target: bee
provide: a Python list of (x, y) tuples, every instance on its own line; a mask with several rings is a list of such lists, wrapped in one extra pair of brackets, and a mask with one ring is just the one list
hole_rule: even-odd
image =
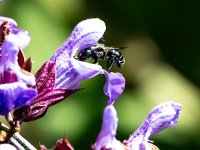
[(98, 64), (99, 60), (106, 60), (107, 62), (107, 70), (110, 70), (113, 64), (121, 69), (125, 62), (125, 58), (120, 51), (121, 50), (125, 48), (106, 47), (104, 44), (100, 44), (98, 43), (91, 47), (83, 50), (79, 53), (78, 54), (75, 58), (80, 61), (86, 61), (91, 58), (92, 59), (94, 60), (93, 64)]

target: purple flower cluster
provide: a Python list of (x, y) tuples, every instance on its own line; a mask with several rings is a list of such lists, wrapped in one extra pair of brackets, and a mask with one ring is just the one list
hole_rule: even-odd
[(107, 79), (104, 89), (104, 93), (108, 96), (108, 104), (112, 104), (122, 93), (125, 87), (125, 80), (121, 74), (105, 71), (100, 65), (79, 61), (74, 58), (75, 54), (86, 48), (89, 48), (98, 42), (102, 37), (106, 28), (105, 23), (99, 19), (90, 19), (82, 21), (76, 26), (71, 34), (64, 44), (61, 46), (48, 62), (45, 62), (35, 75), (35, 77), (27, 71), (22, 69), (23, 64), (19, 66), (19, 53), (23, 57), (22, 49), (28, 45), (30, 38), (27, 31), (16, 29), (17, 25), (15, 21), (9, 18), (1, 17), (0, 19), (2, 36), (1, 44), (1, 59), (0, 74), (1, 72), (0, 81), (1, 105), (0, 114), (5, 115), (12, 110), (18, 108), (14, 114), (16, 120), (25, 121), (30, 121), (42, 117), (46, 112), (48, 107), (61, 101), (73, 93), (79, 90), (79, 86), (82, 81), (93, 77), (99, 74), (104, 74)]
[[(181, 105), (173, 102), (168, 102), (160, 104), (151, 111), (144, 122), (127, 140), (122, 143), (116, 139), (116, 135), (118, 120), (116, 111), (113, 105), (122, 93), (125, 87), (125, 78), (119, 73), (109, 72), (97, 64), (93, 64), (86, 62), (80, 61), (75, 58), (77, 53), (98, 43), (98, 41), (102, 38), (106, 28), (105, 23), (99, 19), (88, 19), (77, 24), (69, 37), (49, 60), (42, 65), (35, 75), (31, 74), (31, 66), (32, 64), (30, 58), (25, 60), (23, 53), (23, 49), (29, 44), (30, 37), (27, 31), (18, 29), (15, 21), (9, 18), (4, 17), (0, 17), (0, 115), (7, 116), (10, 112), (14, 110), (13, 116), (14, 118), (11, 127), (19, 127), (22, 122), (27, 121), (31, 121), (40, 118), (45, 115), (49, 107), (63, 100), (72, 94), (80, 90), (80, 83), (83, 81), (96, 76), (102, 73), (106, 78), (106, 82), (104, 86), (104, 92), (108, 99), (107, 101), (108, 105), (105, 109), (103, 119), (102, 127), (95, 144), (91, 146), (93, 150), (122, 150), (126, 149), (137, 150), (143, 150), (151, 149), (152, 144), (149, 142), (149, 138), (168, 127), (176, 124), (181, 109)], [(68, 142), (62, 142), (65, 144), (60, 144), (59, 147), (63, 145), (69, 145)], [(7, 145), (0, 145), (2, 147)]]

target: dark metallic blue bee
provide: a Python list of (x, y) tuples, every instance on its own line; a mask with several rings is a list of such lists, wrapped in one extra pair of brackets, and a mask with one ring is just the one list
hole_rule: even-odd
[(107, 62), (107, 70), (110, 70), (113, 64), (121, 69), (125, 62), (125, 59), (121, 52), (119, 50), (123, 49), (124, 48), (107, 47), (102, 44), (97, 44), (87, 49), (82, 50), (75, 58), (78, 60), (82, 61), (86, 61), (91, 58), (92, 60), (93, 58), (95, 64), (98, 63), (99, 60), (106, 60)]

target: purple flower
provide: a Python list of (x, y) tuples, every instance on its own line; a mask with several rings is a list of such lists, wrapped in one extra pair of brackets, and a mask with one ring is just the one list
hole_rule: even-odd
[(74, 57), (76, 53), (87, 48), (89, 48), (98, 42), (102, 37), (105, 31), (106, 27), (104, 22), (99, 19), (88, 19), (81, 22), (76, 26), (67, 40), (58, 50), (53, 56), (50, 60), (56, 63), (56, 75), (55, 86), (57, 87), (61, 87), (69, 89), (78, 89), (81, 82), (82, 81), (93, 77), (99, 74), (103, 74), (106, 76), (107, 80), (104, 89), (105, 94), (108, 96), (108, 104), (112, 104), (119, 97), (123, 91), (125, 87), (125, 80), (121, 74), (119, 73), (110, 73), (103, 69), (100, 65), (94, 64), (89, 63), (76, 60)]
[(75, 54), (80, 51), (90, 47), (98, 42), (102, 37), (106, 28), (104, 22), (99, 19), (89, 19), (81, 22), (76, 26), (67, 40), (57, 51), (52, 57), (51, 60), (43, 64), (43, 65), (35, 75), (36, 80), (36, 84), (34, 87), (38, 92), (38, 96), (34, 99), (32, 103), (15, 111), (14, 116), (16, 120), (25, 121), (29, 121), (37, 119), (43, 116), (46, 112), (49, 106), (51, 106), (63, 100), (70, 95), (79, 90), (80, 90), (79, 85), (82, 81), (93, 77), (99, 74), (104, 74), (107, 80), (103, 90), (108, 97), (108, 102), (109, 104), (113, 103), (119, 97), (123, 91), (125, 86), (125, 80), (120, 73), (110, 73), (103, 69), (100, 65), (79, 61), (74, 58)]
[(102, 127), (101, 126), (101, 130), (97, 138), (96, 142), (92, 147), (93, 150), (125, 150), (126, 148), (126, 146), (124, 145), (119, 141), (115, 138), (117, 129), (118, 122), (117, 113), (113, 105), (108, 105), (105, 109), (104, 111)]
[(14, 109), (25, 105), (29, 103), (37, 93), (34, 89), (30, 88), (27, 87), (35, 84), (35, 79), (33, 75), (24, 70), (19, 66), (18, 59), (18, 54), (23, 52), (20, 51), (27, 46), (30, 40), (30, 38), (27, 31), (22, 30), (15, 28), (17, 27), (17, 23), (13, 20), (9, 18), (4, 17), (0, 17), (0, 72), (0, 115), (7, 115), (10, 111)]
[(149, 143), (149, 138), (155, 135), (165, 129), (171, 126), (175, 126), (178, 120), (180, 110), (182, 109), (181, 105), (177, 103), (171, 102), (166, 102), (157, 106), (150, 112), (142, 125), (130, 136), (128, 140), (124, 141), (123, 144), (115, 138), (117, 127), (117, 120), (118, 122), (116, 111), (114, 107), (115, 106), (110, 105), (105, 108), (102, 127), (95, 144), (93, 145), (93, 149), (96, 150), (119, 150), (119, 144), (121, 149), (142, 150), (150, 150), (153, 145), (153, 144)]

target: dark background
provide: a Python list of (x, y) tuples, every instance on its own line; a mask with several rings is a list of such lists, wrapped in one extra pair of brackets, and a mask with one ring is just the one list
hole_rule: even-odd
[[(199, 89), (200, 83), (200, 1), (194, 0), (187, 1), (169, 0), (125, 0), (121, 1), (117, 0), (103, 0), (99, 1), (95, 0), (55, 0), (4, 0), (0, 5), (0, 15), (10, 17), (17, 21), (19, 28), (28, 30), (32, 38), (31, 42), (25, 50), (26, 57), (30, 56), (34, 62), (33, 67), (33, 72), (37, 71), (44, 61), (48, 60), (69, 35), (76, 24), (82, 20), (89, 18), (97, 17), (105, 21), (107, 28), (104, 37), (106, 45), (123, 46), (128, 47), (122, 52), (127, 60), (124, 68), (120, 69), (113, 67), (111, 71), (120, 71), (125, 77), (127, 82), (125, 91), (115, 104), (118, 113), (119, 121), (117, 134), (117, 138), (122, 141), (128, 138), (131, 133), (141, 124), (150, 110), (156, 105), (162, 102), (170, 100), (181, 103), (183, 107), (176, 128), (170, 128), (160, 133), (151, 139), (161, 150), (178, 149), (184, 150), (200, 148), (199, 139), (200, 141), (199, 119), (200, 93)], [(104, 76), (99, 76), (84, 82), (81, 86), (86, 88), (63, 102), (49, 109), (47, 113), (43, 118), (33, 122), (23, 124), (21, 134), (37, 147), (39, 144), (43, 144), (50, 148), (55, 144), (56, 140), (60, 138), (65, 134), (76, 149), (88, 149), (95, 141), (101, 126), (102, 116), (103, 110), (106, 105), (106, 97), (103, 93), (103, 87), (105, 80)]]

